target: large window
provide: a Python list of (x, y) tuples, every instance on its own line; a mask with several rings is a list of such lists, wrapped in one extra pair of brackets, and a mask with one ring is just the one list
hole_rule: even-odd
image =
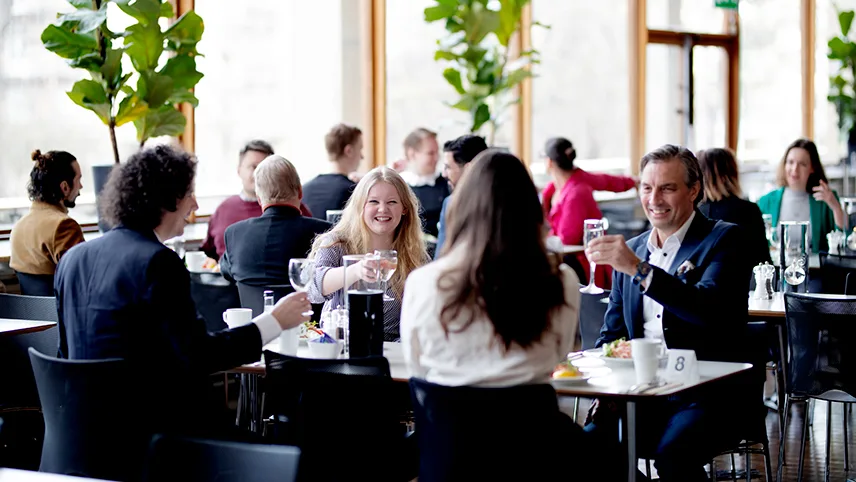
[[(828, 60), (827, 56), (829, 49), (827, 43), (832, 37), (840, 35), (840, 30), (837, 12), (841, 10), (856, 10), (856, 0), (816, 0), (816, 39), (814, 88), (815, 94), (814, 117), (814, 136), (820, 154), (824, 162), (836, 162), (847, 155), (846, 139), (840, 132), (838, 126), (839, 117), (835, 108), (827, 99), (830, 89), (830, 75), (836, 73), (839, 65)], [(849, 35), (853, 38), (853, 29)]]
[[(668, 30), (701, 33), (723, 33), (725, 29), (725, 16), (723, 9), (715, 7), (714, 0), (647, 0), (647, 24), (649, 29)], [(746, 0), (740, 2), (742, 8)]]
[(601, 0), (594, 2), (555, 0), (532, 0), (533, 20), (552, 27), (548, 29), (534, 27), (532, 34), (533, 47), (541, 52), (542, 63), (536, 66), (537, 77), (533, 80), (532, 95), (532, 170), (536, 176), (544, 173), (543, 159), (539, 156), (547, 139), (558, 136), (569, 138), (574, 145), (579, 159), (578, 164), (585, 169), (625, 171), (629, 165), (629, 105), (627, 0)]
[(358, 62), (361, 54), (360, 16), (364, 11), (364, 0), (314, 0), (307, 2), (272, 0), (255, 0), (225, 9), (219, 2), (196, 1), (196, 11), (204, 19), (206, 30), (198, 50), (205, 56), (198, 61), (198, 69), (205, 75), (196, 88), (199, 105), (195, 113), (195, 149), (199, 162), (196, 190), (200, 196), (238, 193), (240, 186), (237, 171), (239, 149), (250, 139), (263, 139), (271, 143), (276, 151), (294, 163), (304, 183), (327, 168), (324, 136), (334, 124), (343, 121), (359, 125), (363, 122), (362, 98), (368, 90), (362, 70), (366, 62)]
[[(76, 81), (88, 77), (84, 71), (70, 68), (63, 59), (43, 48), (40, 36), (45, 27), (55, 20), (57, 12), (68, 11), (72, 8), (65, 0), (0, 0), (0, 147), (0, 209), (4, 209), (29, 206), (26, 189), (31, 168), (30, 155), (33, 150), (65, 150), (76, 156), (82, 168), (84, 189), (78, 202), (80, 207), (72, 211), (71, 215), (82, 221), (94, 221), (94, 208), (85, 205), (94, 201), (91, 166), (113, 163), (113, 156), (108, 130), (94, 114), (74, 104), (65, 94)], [(133, 125), (127, 125), (117, 129), (117, 138), (120, 155), (124, 158), (131, 154), (137, 147)], [(4, 211), (0, 224), (7, 225), (25, 211)]]
[[(387, 121), (386, 148), (388, 159), (378, 161), (388, 163), (404, 156), (402, 144), (408, 133), (418, 127), (424, 127), (437, 132), (441, 148), (443, 142), (469, 132), (470, 122), (468, 113), (450, 108), (446, 103), (456, 101), (457, 93), (444, 79), (442, 73), (447, 66), (444, 62), (434, 62), (437, 40), (447, 35), (442, 22), (425, 23), (423, 12), (426, 7), (436, 3), (431, 0), (386, 0), (386, 54), (387, 80), (386, 111)], [(508, 109), (508, 120), (503, 123), (496, 135), (495, 145), (513, 148), (514, 126), (513, 109)]]

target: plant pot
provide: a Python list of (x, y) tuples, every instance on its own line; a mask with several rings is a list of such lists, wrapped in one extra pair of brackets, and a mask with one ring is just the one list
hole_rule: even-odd
[(111, 226), (102, 219), (100, 203), (100, 196), (103, 189), (115, 164), (111, 164), (107, 165), (92, 165), (93, 181), (96, 199), (96, 211), (99, 229), (102, 233), (111, 229)]

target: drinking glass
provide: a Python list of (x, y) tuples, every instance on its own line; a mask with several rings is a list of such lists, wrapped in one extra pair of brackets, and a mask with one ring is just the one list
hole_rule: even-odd
[[(810, 245), (810, 226), (808, 222), (783, 221), (780, 225), (780, 262), (784, 284), (783, 291), (797, 291), (800, 286), (804, 285), (807, 275)], [(807, 283), (802, 289), (807, 288)]]
[(379, 258), (379, 275), (382, 282), (383, 298), (384, 301), (393, 301), (396, 299), (388, 295), (387, 292), (388, 283), (397, 268), (397, 251), (393, 250), (376, 250), (373, 254)]
[[(315, 272), (315, 265), (314, 260), (303, 258), (292, 258), (289, 262), (289, 279), (292, 286), (297, 292), (307, 292), (310, 281), (312, 282)], [(315, 313), (313, 311), (303, 312), (304, 316), (311, 316)]]
[[(585, 247), (588, 247), (591, 241), (599, 237), (604, 235), (605, 228), (603, 219), (588, 219), (584, 221), (584, 243)], [(601, 294), (605, 291), (595, 285), (595, 273), (596, 263), (590, 260), (589, 263), (590, 270), (589, 283), (580, 289), (580, 292), (588, 294)]]

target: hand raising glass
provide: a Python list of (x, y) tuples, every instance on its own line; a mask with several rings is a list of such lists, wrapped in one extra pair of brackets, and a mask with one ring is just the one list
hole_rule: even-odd
[[(588, 219), (584, 221), (584, 245), (588, 248), (589, 243), (593, 240), (604, 235), (605, 228), (603, 219)], [(602, 294), (604, 290), (596, 286), (595, 281), (595, 273), (596, 263), (590, 260), (589, 261), (590, 272), (589, 279), (589, 283), (580, 289), (580, 293), (595, 294)]]

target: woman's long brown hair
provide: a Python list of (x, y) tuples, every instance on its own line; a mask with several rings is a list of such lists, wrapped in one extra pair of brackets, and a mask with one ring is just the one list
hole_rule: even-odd
[[(522, 162), (513, 155), (495, 150), (486, 150), (473, 160), (456, 189), (447, 213), (448, 237), (444, 253), (460, 248), (467, 252), (456, 265), (443, 273), (438, 280), (438, 287), (448, 301), (441, 311), (441, 323), (446, 333), (464, 331), (480, 313), (488, 316), (493, 325), (497, 337), (507, 349), (516, 344), (525, 348), (539, 341), (549, 326), (551, 313), (565, 303), (563, 284), (559, 273), (549, 260), (542, 235), (543, 215), (534, 184)], [(462, 324), (451, 325), (463, 314), (466, 321)]]

